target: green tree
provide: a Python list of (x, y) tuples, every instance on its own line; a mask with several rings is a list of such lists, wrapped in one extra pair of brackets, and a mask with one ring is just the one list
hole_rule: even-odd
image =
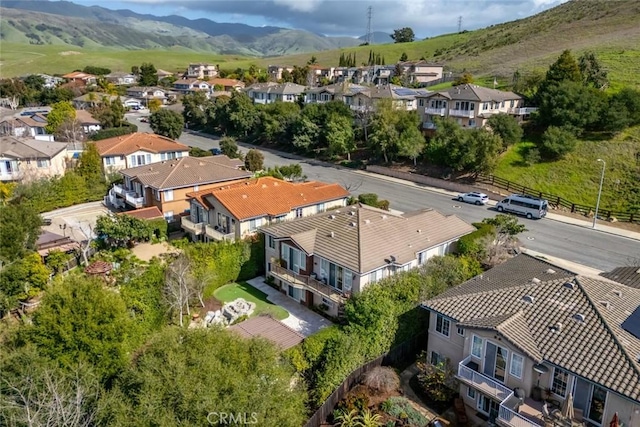
[(51, 272), (43, 263), (39, 254), (32, 252), (13, 262), (4, 267), (0, 272), (0, 292), (4, 297), (4, 305), (0, 300), (0, 312), (13, 307), (19, 301), (27, 300), (39, 294), (46, 287)]
[(306, 63), (309, 65), (313, 65), (317, 64), (317, 59), (315, 55), (310, 58), (310, 60)]
[(139, 219), (130, 215), (112, 215), (102, 215), (97, 218), (95, 230), (97, 234), (107, 247), (127, 247), (137, 242), (150, 240), (153, 236), (153, 230), (148, 221)]
[(221, 150), (223, 154), (232, 159), (237, 158), (239, 159), (242, 158), (242, 154), (240, 151), (235, 138), (231, 137), (224, 137), (220, 139), (219, 144)]
[(572, 131), (565, 128), (553, 126), (549, 126), (542, 136), (540, 148), (540, 152), (542, 156), (548, 159), (553, 160), (561, 158), (568, 153), (574, 150), (577, 144), (577, 139), (575, 135)]
[(159, 330), (168, 323), (168, 312), (162, 292), (165, 281), (165, 264), (156, 258), (150, 261), (148, 266), (144, 268), (141, 274), (135, 274), (125, 280), (119, 281), (120, 294), (133, 320), (139, 329), (141, 336), (145, 336), (150, 333)]
[(272, 144), (276, 144), (291, 140), (292, 127), (295, 122), (300, 116), (300, 106), (296, 103), (277, 102), (265, 105), (259, 110), (259, 119), (258, 124), (255, 129), (256, 138), (265, 143)]
[(45, 262), (46, 266), (50, 268), (54, 273), (59, 274), (63, 272), (68, 262), (72, 259), (72, 255), (57, 249), (49, 252), (46, 258)]
[(453, 86), (457, 86), (462, 85), (469, 84), (473, 83), (474, 80), (472, 74), (468, 72), (464, 72), (463, 74), (457, 77), (456, 78), (453, 83)]
[(52, 105), (52, 109), (47, 116), (47, 124), (45, 128), (46, 132), (50, 134), (53, 134), (57, 132), (59, 127), (67, 120), (72, 120), (76, 118), (76, 113), (74, 108), (70, 102), (65, 101), (61, 101), (56, 103)]
[(396, 110), (393, 105), (391, 100), (384, 99), (377, 102), (376, 107), (376, 111), (371, 121), (371, 129), (368, 135), (370, 148), (376, 153), (383, 156), (386, 163), (397, 155), (402, 150), (403, 155), (413, 159), (417, 158), (419, 154), (424, 146), (424, 137), (417, 132), (420, 120), (416, 113), (410, 111)]
[(106, 412), (115, 425), (126, 425), (132, 420), (151, 420), (158, 425), (175, 425), (177, 419), (184, 426), (208, 425), (211, 420), (220, 421), (214, 417), (206, 418), (212, 411), (229, 414), (246, 413), (247, 420), (254, 420), (255, 424), (263, 426), (296, 427), (302, 425), (306, 417), (305, 399), (307, 395), (299, 382), (291, 382), (292, 372), (280, 359), (280, 352), (272, 343), (262, 339), (245, 339), (224, 330), (187, 330), (175, 328), (167, 328), (152, 339), (138, 354), (134, 363), (125, 370), (113, 393), (113, 405), (107, 405)]
[(206, 96), (204, 92), (198, 91), (193, 93), (185, 95), (182, 100), (183, 108), (182, 114), (185, 122), (190, 128), (199, 129), (204, 127), (207, 123), (207, 119), (206, 110), (212, 103)]
[(224, 128), (228, 130), (231, 134), (239, 136), (247, 136), (257, 123), (259, 116), (253, 101), (244, 93), (237, 92), (233, 94), (231, 98), (224, 108), (223, 122)]
[(408, 57), (406, 53), (407, 52), (403, 52), (400, 57), (399, 60), (399, 62), (406, 62), (408, 59)]
[(138, 81), (139, 85), (144, 86), (154, 86), (158, 84), (157, 70), (152, 63), (143, 63), (139, 69)]
[(336, 156), (347, 155), (347, 159), (351, 160), (351, 153), (356, 147), (353, 129), (353, 120), (345, 116), (335, 114), (331, 114), (324, 126), (324, 137), (328, 145), (328, 151), (330, 156)]
[(75, 170), (77, 174), (84, 178), (90, 187), (95, 188), (94, 186), (100, 186), (105, 184), (105, 175), (104, 175), (102, 159), (95, 144), (96, 143), (87, 143), (85, 150), (81, 153), (78, 164)]
[(86, 362), (95, 368), (98, 375), (108, 384), (126, 365), (126, 344), (130, 322), (124, 303), (118, 294), (103, 288), (103, 281), (76, 275), (71, 275), (48, 291), (44, 297), (40, 306), (33, 316), (33, 327), (25, 331), (29, 341), (36, 345), (41, 353), (57, 361), (63, 366), (71, 368), (81, 362)]
[(152, 99), (147, 102), (147, 106), (150, 112), (152, 113), (156, 112), (160, 110), (162, 106), (162, 102), (158, 99), (154, 98), (155, 99)]
[(542, 126), (549, 126), (564, 127), (572, 129), (574, 133), (578, 134), (593, 127), (599, 123), (602, 113), (606, 106), (606, 97), (604, 93), (593, 88), (571, 81), (563, 81), (563, 82), (551, 85), (545, 88), (544, 92), (539, 94), (539, 109), (535, 117), (536, 122)]
[(599, 90), (605, 89), (609, 85), (607, 72), (601, 65), (594, 52), (588, 51), (581, 55), (578, 60), (579, 69), (582, 77), (582, 81), (584, 85), (592, 87)]
[(397, 127), (399, 128), (398, 143), (398, 154), (403, 157), (406, 157), (412, 160), (415, 166), (417, 163), (417, 159), (423, 152), (426, 144), (424, 136), (419, 129), (421, 122), (420, 117), (412, 112), (407, 112), (403, 111), (398, 118), (399, 123)]
[(599, 127), (605, 130), (614, 132), (622, 130), (627, 127), (640, 124), (640, 91), (629, 88), (624, 88), (611, 96), (608, 101), (608, 106), (603, 113), (600, 122)]
[(524, 224), (520, 224), (517, 217), (503, 214), (499, 214), (494, 217), (482, 219), (482, 223), (490, 225), (495, 229), (499, 240), (506, 240), (512, 238), (528, 230), (527, 229)]
[(391, 36), (395, 43), (402, 43), (413, 42), (415, 39), (415, 35), (413, 30), (409, 27), (404, 27), (399, 29), (395, 29), (393, 34)]
[(247, 153), (245, 157), (245, 168), (252, 172), (256, 172), (262, 170), (264, 167), (264, 156), (259, 150), (255, 149), (250, 149)]
[(176, 140), (180, 137), (184, 127), (184, 120), (181, 114), (168, 109), (161, 109), (158, 111), (151, 114), (149, 121), (151, 129), (157, 134)]
[(509, 146), (521, 141), (523, 134), (523, 129), (515, 118), (507, 114), (501, 114), (492, 115), (487, 121), (487, 125), (490, 130), (501, 138), (503, 143), (502, 151), (506, 150)]
[(545, 80), (545, 84), (558, 83), (565, 81), (569, 81), (578, 83), (583, 81), (579, 65), (574, 56), (572, 55), (570, 50), (565, 50), (556, 61), (549, 68), (546, 74)]
[(102, 128), (107, 129), (121, 127), (125, 121), (125, 110), (120, 97), (110, 102), (104, 97), (102, 102), (91, 108), (91, 113), (101, 124)]
[(42, 219), (36, 206), (32, 203), (28, 202), (22, 203), (14, 203), (0, 204), (0, 261), (5, 262), (10, 262), (22, 258), (27, 252), (35, 250), (35, 243), (41, 233)]

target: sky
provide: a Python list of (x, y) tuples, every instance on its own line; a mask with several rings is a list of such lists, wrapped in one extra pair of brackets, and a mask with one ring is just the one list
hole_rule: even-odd
[(218, 22), (242, 23), (254, 26), (275, 26), (305, 30), (330, 36), (349, 36), (358, 37), (366, 34), (367, 22), (367, 7), (372, 6), (371, 30), (392, 33), (396, 28), (411, 27), (418, 39), (457, 31), (459, 17), (462, 17), (462, 29), (471, 30), (530, 16), (562, 3), (567, 0), (358, 0), (126, 0), (75, 0), (72, 2), (86, 6), (97, 5), (111, 9), (129, 9), (139, 13), (161, 16), (175, 14), (191, 19), (206, 18)]

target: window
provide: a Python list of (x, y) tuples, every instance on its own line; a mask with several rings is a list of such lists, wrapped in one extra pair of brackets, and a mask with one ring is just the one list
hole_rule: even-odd
[(174, 197), (173, 196), (173, 190), (165, 190), (164, 193), (164, 202), (173, 201)]
[(303, 209), (301, 208), (296, 208), (296, 218), (301, 218), (303, 215)]
[(476, 127), (476, 120), (474, 119), (469, 119), (469, 126), (472, 127)]
[(325, 203), (319, 203), (317, 206), (317, 212), (324, 212), (325, 210)]
[(199, 185), (195, 185), (193, 189), (194, 193), (195, 192), (199, 191)]
[(522, 379), (524, 360), (523, 356), (514, 353), (512, 355), (510, 369), (509, 373), (514, 376), (520, 379)]
[(173, 219), (174, 214), (173, 211), (169, 211), (164, 213), (164, 218), (168, 221), (172, 221)]
[(445, 336), (449, 337), (450, 323), (449, 319), (445, 319), (442, 315), (437, 315), (436, 324), (436, 331), (441, 334)]
[(565, 397), (567, 388), (568, 380), (568, 372), (556, 367), (554, 370), (551, 391), (560, 396)]
[(268, 244), (269, 248), (274, 249), (275, 249), (275, 240), (273, 236), (268, 236)]
[(472, 345), (471, 352), (472, 356), (476, 357), (477, 358), (482, 358), (483, 340), (483, 339), (475, 335), (474, 335), (472, 339)]
[(48, 167), (49, 165), (49, 161), (45, 159), (43, 160), (37, 160), (37, 167), (40, 168)]
[(473, 387), (468, 387), (467, 390), (467, 396), (470, 398), (475, 400), (476, 395), (475, 394), (475, 389), (471, 388)]
[(420, 107), (423, 107), (424, 105), (424, 101), (423, 99), (419, 99), (418, 103)]
[(443, 356), (433, 351), (432, 350), (430, 361), (432, 365), (437, 366), (441, 364), (445, 364), (447, 359)]
[(457, 334), (461, 336), (464, 336), (464, 329), (460, 327), (457, 327)]
[(249, 222), (249, 231), (254, 231), (256, 230), (258, 225), (257, 220), (258, 219), (251, 219)]
[(160, 201), (160, 192), (158, 190), (154, 189), (153, 192), (154, 199), (157, 201)]
[(418, 264), (421, 265), (425, 263), (426, 259), (426, 252), (421, 252), (419, 253), (418, 254)]
[(115, 157), (106, 157), (105, 159), (105, 163), (107, 166), (116, 164), (115, 163)]

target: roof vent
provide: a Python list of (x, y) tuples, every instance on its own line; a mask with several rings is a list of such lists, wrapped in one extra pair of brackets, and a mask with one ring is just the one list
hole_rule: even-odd
[(555, 274), (556, 272), (556, 271), (550, 268), (546, 270), (546, 273), (549, 274)]
[(365, 221), (365, 224), (369, 224), (370, 222), (370, 220), (369, 219), (365, 219), (364, 223)]
[(382, 220), (387, 219), (387, 215), (383, 215), (385, 214), (381, 215), (381, 218), (384, 219)]
[(419, 229), (418, 228), (417, 233), (421, 233), (422, 231), (423, 230)]
[(575, 289), (575, 284), (576, 283), (567, 281), (563, 285), (564, 287), (572, 290)]
[(530, 295), (524, 295), (522, 298), (523, 301), (529, 304), (533, 304), (534, 302), (534, 297)]
[(561, 331), (562, 327), (562, 323), (559, 322), (555, 324), (550, 326), (549, 329), (553, 332), (558, 333)]
[(584, 314), (578, 313), (573, 316), (573, 319), (580, 323), (584, 323), (585, 322), (585, 318)]
[(330, 219), (335, 219), (335, 215), (332, 214), (330, 215), (329, 216)]
[(355, 227), (357, 225), (356, 222), (352, 222), (349, 224), (353, 227)]
[(354, 216), (355, 216), (355, 211), (351, 211), (350, 210), (349, 215)]
[(541, 280), (535, 277), (531, 279), (531, 282), (535, 284), (539, 284), (541, 281)]
[(616, 289), (613, 289), (612, 291), (617, 297), (621, 298), (622, 296), (622, 292)]
[(246, 199), (247, 197), (246, 193), (245, 195), (244, 193), (242, 196), (243, 199)]
[(604, 301), (599, 301), (599, 303), (607, 309), (610, 309), (611, 305), (609, 301), (606, 301), (602, 300)]
[(332, 238), (335, 237), (335, 233), (332, 231), (331, 231), (329, 236)]
[[(267, 188), (267, 185), (266, 184), (262, 184), (262, 188)], [(248, 186), (248, 183), (247, 184)]]

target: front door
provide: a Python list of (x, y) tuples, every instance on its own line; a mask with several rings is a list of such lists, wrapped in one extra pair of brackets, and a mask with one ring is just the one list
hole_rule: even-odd
[(606, 402), (607, 392), (606, 390), (598, 386), (594, 385), (587, 418), (599, 424), (603, 423), (602, 422)]

